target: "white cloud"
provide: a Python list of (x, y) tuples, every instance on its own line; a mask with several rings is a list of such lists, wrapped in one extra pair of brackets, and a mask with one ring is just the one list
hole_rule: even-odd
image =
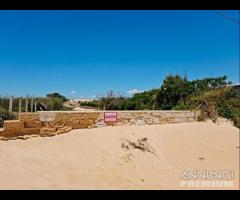
[(129, 94), (134, 95), (134, 94), (144, 92), (141, 90), (136, 89), (132, 89), (128, 91)]
[(77, 94), (76, 93), (73, 89), (70, 93), (73, 95)]

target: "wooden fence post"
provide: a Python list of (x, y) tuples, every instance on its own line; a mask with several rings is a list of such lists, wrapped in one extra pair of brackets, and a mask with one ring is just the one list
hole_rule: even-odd
[(28, 98), (26, 98), (25, 111), (26, 112), (28, 112)]
[(31, 99), (31, 112), (33, 112), (33, 96)]
[(13, 97), (11, 96), (9, 100), (9, 113), (12, 113), (13, 103)]
[(37, 101), (35, 101), (35, 107), (34, 105), (35, 109), (34, 109), (36, 113), (37, 111)]
[(19, 113), (23, 112), (22, 111), (22, 99), (20, 97), (19, 102)]

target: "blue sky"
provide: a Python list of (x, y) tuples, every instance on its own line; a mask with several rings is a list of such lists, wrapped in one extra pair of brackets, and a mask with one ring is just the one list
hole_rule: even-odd
[[(187, 74), (189, 79), (199, 79), (209, 76), (216, 76), (227, 75), (230, 80), (235, 83), (239, 82), (239, 28), (237, 24), (217, 14), (213, 10), (205, 11), (0, 11), (0, 95), (30, 95), (41, 96), (51, 92), (59, 92), (67, 96), (71, 96), (71, 91), (75, 91), (75, 97), (93, 97), (104, 93), (110, 89), (128, 95), (128, 91), (133, 89), (140, 90), (146, 90), (160, 87), (165, 75), (178, 73), (183, 75)], [(238, 11), (220, 11), (228, 16), (238, 19)]]

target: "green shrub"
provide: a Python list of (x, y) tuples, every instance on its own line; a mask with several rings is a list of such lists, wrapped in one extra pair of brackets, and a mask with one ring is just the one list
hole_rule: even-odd
[(236, 98), (231, 98), (233, 99), (226, 100), (220, 104), (219, 103), (218, 111), (219, 115), (225, 118), (229, 119), (234, 122), (234, 125), (239, 128), (240, 128), (240, 97), (234, 97)]
[(96, 109), (98, 106), (98, 101), (96, 100), (92, 101), (81, 102), (80, 105), (83, 106), (95, 107)]
[(193, 108), (190, 104), (186, 104), (185, 102), (185, 104), (182, 102), (176, 105), (176, 106), (171, 109), (174, 110), (192, 110)]
[(4, 120), (12, 120), (16, 119), (16, 116), (14, 114), (10, 113), (2, 108), (0, 106), (0, 128), (2, 128), (4, 124)]
[(67, 100), (67, 98), (62, 95), (58, 93), (50, 93), (52, 94), (47, 94), (45, 98), (39, 98), (39, 102), (40, 102), (44, 103), (47, 107), (47, 110), (63, 110), (65, 109), (63, 105)]
[(188, 103), (192, 108), (200, 110), (200, 113), (199, 120), (204, 120), (208, 118), (214, 120), (212, 121), (216, 121), (218, 116), (220, 116), (228, 119), (234, 122), (234, 125), (239, 128), (240, 126), (240, 97), (237, 97), (232, 88), (228, 87), (226, 87), (219, 89), (215, 89), (203, 92), (202, 91), (199, 95), (193, 96), (191, 97), (189, 102)]

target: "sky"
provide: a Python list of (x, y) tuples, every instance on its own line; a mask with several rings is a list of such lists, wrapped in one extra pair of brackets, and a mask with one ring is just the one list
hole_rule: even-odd
[[(0, 10), (0, 95), (26, 96), (24, 95), (44, 96), (48, 93), (58, 92), (68, 97), (82, 97), (93, 98), (110, 90), (126, 95), (130, 95), (136, 92), (160, 87), (165, 76), (171, 74), (187, 74), (189, 80), (227, 75), (229, 80), (235, 83), (239, 83), (239, 25), (212, 10), (200, 11), (123, 11), (118, 10), (110, 11), (55, 11), (8, 11)], [(239, 19), (238, 11), (224, 11), (219, 11), (230, 18)]]

